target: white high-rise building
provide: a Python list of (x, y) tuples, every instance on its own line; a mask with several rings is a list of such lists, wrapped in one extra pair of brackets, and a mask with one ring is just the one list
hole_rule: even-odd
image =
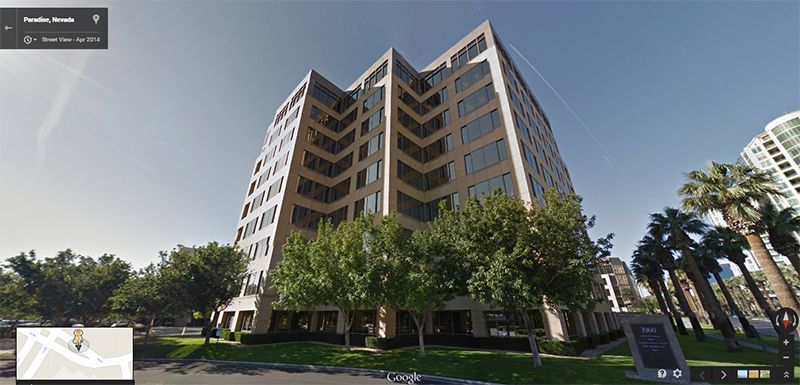
[[(737, 162), (746, 164), (768, 172), (775, 178), (784, 196), (770, 195), (770, 200), (780, 209), (792, 207), (800, 213), (800, 110), (796, 110), (770, 121), (765, 127), (764, 131), (755, 136), (743, 149)], [(765, 235), (763, 238), (768, 249), (775, 260), (780, 263), (789, 264), (788, 259), (774, 251)], [(727, 226), (719, 213), (715, 212), (707, 216), (708, 221), (717, 226)], [(754, 257), (748, 252), (749, 256), (745, 263), (749, 270), (760, 270), (760, 267)], [(739, 269), (732, 266), (735, 275), (740, 275)]]

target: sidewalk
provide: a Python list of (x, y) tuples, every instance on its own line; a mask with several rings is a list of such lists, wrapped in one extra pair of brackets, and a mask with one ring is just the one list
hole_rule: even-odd
[(580, 355), (580, 357), (590, 358), (594, 358), (619, 345), (626, 342), (628, 340), (624, 337), (616, 340), (603, 345), (599, 345), (592, 349), (588, 349), (583, 351)]

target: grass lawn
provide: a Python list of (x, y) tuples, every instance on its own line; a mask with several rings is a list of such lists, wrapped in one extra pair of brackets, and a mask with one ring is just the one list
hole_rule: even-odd
[[(419, 358), (416, 349), (401, 349), (378, 353), (363, 351), (346, 352), (340, 347), (307, 343), (294, 343), (270, 345), (246, 346), (212, 342), (205, 358), (210, 359), (244, 361), (311, 364), (379, 369), (463, 378), (504, 383), (578, 383), (623, 384), (644, 382), (632, 380), (624, 376), (623, 370), (633, 370), (633, 362), (626, 342), (595, 359), (588, 359), (548, 356), (543, 358), (543, 366), (536, 369), (532, 367), (530, 355), (518, 353), (504, 353), (457, 349), (430, 348), (425, 358)], [(741, 353), (729, 353), (721, 342), (715, 341), (700, 343), (690, 336), (678, 336), (689, 365), (769, 365), (775, 361), (775, 354), (747, 349)], [(203, 339), (195, 337), (165, 337), (153, 340), (147, 346), (135, 345), (135, 358), (198, 358)], [(795, 374), (800, 379), (800, 369), (796, 369)]]

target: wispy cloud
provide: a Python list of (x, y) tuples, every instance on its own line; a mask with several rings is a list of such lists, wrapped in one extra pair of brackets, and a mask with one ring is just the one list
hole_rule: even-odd
[(86, 65), (91, 54), (88, 50), (78, 54), (73, 66), (69, 67), (70, 71), (65, 72), (60, 84), (56, 92), (51, 105), (44, 117), (38, 129), (36, 144), (36, 162), (33, 173), (37, 174), (45, 161), (48, 143), (50, 137), (55, 128), (59, 125), (60, 121), (73, 93), (77, 80), (82, 77), (82, 72)]

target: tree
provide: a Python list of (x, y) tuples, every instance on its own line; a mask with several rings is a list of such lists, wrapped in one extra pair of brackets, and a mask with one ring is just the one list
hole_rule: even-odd
[[(645, 252), (650, 253), (655, 256), (660, 264), (667, 272), (674, 289), (680, 308), (683, 313), (689, 320), (695, 336), (698, 341), (705, 341), (705, 335), (701, 325), (696, 316), (689, 305), (679, 279), (676, 273), (677, 266), (672, 251), (664, 240), (664, 235), (662, 229), (656, 226), (649, 227), (649, 234), (640, 241), (639, 245)], [(661, 280), (662, 289), (666, 293), (665, 297), (670, 297), (669, 290), (665, 283)], [(682, 323), (680, 316), (676, 314), (676, 321), (680, 331)]]
[(36, 311), (37, 305), (34, 298), (25, 289), (25, 284), (22, 278), (12, 271), (4, 269), (0, 266), (0, 318), (7, 319), (17, 320), (21, 319), (40, 318)]
[[(381, 302), (393, 309), (407, 309), (415, 323), (418, 334), (420, 356), (425, 356), (424, 327), (427, 319), (434, 311), (442, 309), (447, 301), (454, 297), (454, 292), (448, 282), (446, 265), (443, 261), (446, 255), (446, 245), (439, 240), (434, 232), (423, 230), (415, 230), (408, 237), (393, 213), (382, 219), (378, 225), (375, 237), (376, 248), (386, 259), (383, 271), (383, 280)], [(439, 210), (446, 210), (443, 206)]]
[(666, 241), (673, 249), (680, 251), (686, 263), (687, 273), (694, 282), (701, 299), (707, 307), (711, 316), (715, 318), (722, 334), (729, 351), (736, 352), (741, 351), (735, 337), (735, 333), (728, 320), (727, 315), (723, 312), (704, 275), (701, 271), (691, 249), (693, 242), (688, 234), (703, 234), (707, 226), (698, 218), (673, 208), (665, 208), (663, 213), (652, 214), (650, 227), (662, 229)]
[(594, 217), (588, 219), (581, 211), (581, 198), (573, 194), (563, 195), (551, 188), (544, 192), (544, 205), (534, 204), (529, 208), (518, 197), (508, 197), (497, 188), (491, 195), (482, 197), (481, 203), (474, 196), (463, 206), (462, 211), (450, 214), (462, 217), (450, 223), (462, 223), (462, 227), (450, 230), (460, 232), (455, 238), (465, 242), (452, 248), (466, 254), (456, 258), (467, 260), (471, 269), (467, 283), (467, 290), (474, 299), (520, 314), (526, 329), (535, 367), (542, 366), (529, 309), (545, 304), (583, 310), (596, 303), (588, 294), (591, 290), (595, 270), (600, 258), (608, 255), (611, 235), (596, 241), (590, 239), (586, 230), (594, 226)]
[[(201, 312), (206, 320), (205, 325), (205, 339), (202, 352), (204, 354), (210, 339), (212, 326), (216, 324), (220, 310), (227, 306), (233, 298), (239, 295), (243, 277), (247, 271), (248, 259), (244, 252), (232, 245), (221, 245), (216, 242), (211, 242), (204, 246), (187, 247), (179, 246), (166, 257), (164, 263), (168, 264), (170, 268), (162, 270), (165, 279), (173, 285), (175, 291), (176, 303), (182, 308)], [(214, 318), (209, 321), (213, 314)]]
[(94, 324), (98, 321), (104, 319), (112, 310), (112, 305), (109, 300), (117, 288), (124, 284), (132, 272), (130, 264), (112, 255), (104, 254), (96, 260), (89, 257), (80, 257), (77, 268), (80, 272), (75, 280), (78, 301), (73, 312), (74, 317), (82, 320), (84, 324)]
[(325, 304), (335, 306), (344, 322), (345, 342), (345, 349), (350, 351), (350, 330), (352, 326), (355, 311), (360, 308), (379, 305), (380, 291), (375, 289), (381, 285), (381, 273), (384, 266), (384, 260), (375, 244), (376, 229), (369, 216), (361, 215), (353, 221), (341, 222), (335, 229), (329, 220), (324, 220), (319, 224), (315, 240), (307, 241), (297, 231), (290, 234), (286, 244), (282, 249), (283, 259), (271, 273), (272, 286), (278, 297), (273, 306), (297, 310)]
[(718, 237), (719, 233), (713, 230), (704, 234), (701, 242), (701, 246), (698, 250), (698, 255), (701, 265), (714, 276), (717, 283), (731, 310), (737, 317), (747, 337), (754, 338), (759, 338), (756, 329), (752, 326), (736, 303), (727, 286), (720, 275), (722, 269), (716, 259), (717, 258), (724, 255), (726, 247), (722, 244), (722, 240)]
[(800, 232), (800, 218), (795, 209), (788, 207), (780, 210), (768, 200), (759, 205), (759, 211), (761, 215), (760, 228), (759, 230), (768, 234), (768, 238), (773, 248), (779, 253), (787, 257), (798, 274), (800, 274), (800, 245), (794, 235), (795, 233)]
[(135, 318), (146, 317), (146, 331), (143, 344), (147, 344), (151, 330), (157, 317), (178, 311), (174, 295), (174, 291), (162, 270), (171, 268), (162, 264), (151, 264), (131, 276), (126, 282), (115, 291), (111, 301), (113, 310), (121, 314)]
[(677, 192), (683, 196), (682, 205), (684, 210), (701, 213), (719, 212), (731, 229), (745, 236), (755, 257), (758, 261), (782, 305), (800, 312), (800, 303), (776, 263), (771, 257), (758, 232), (762, 217), (754, 204), (765, 201), (770, 194), (781, 195), (777, 185), (768, 173), (743, 164), (724, 164), (712, 162), (706, 170), (695, 170), (686, 174), (687, 181)]
[(754, 300), (768, 319), (773, 319), (774, 312), (771, 305), (767, 301), (758, 285), (749, 271), (745, 263), (746, 257), (743, 250), (749, 249), (749, 243), (742, 235), (724, 227), (716, 227), (707, 232), (703, 239), (713, 239), (714, 244), (709, 241), (709, 247), (723, 255), (740, 269)]
[(678, 316), (671, 312), (664, 296), (670, 293), (662, 293), (659, 283), (663, 275), (662, 269), (656, 257), (642, 248), (637, 248), (634, 252), (632, 260), (632, 270), (635, 275), (637, 280), (641, 282), (646, 282), (662, 314), (666, 315), (669, 319), (674, 330), (678, 330), (678, 326), (682, 327), (681, 334), (686, 334), (685, 327)]

